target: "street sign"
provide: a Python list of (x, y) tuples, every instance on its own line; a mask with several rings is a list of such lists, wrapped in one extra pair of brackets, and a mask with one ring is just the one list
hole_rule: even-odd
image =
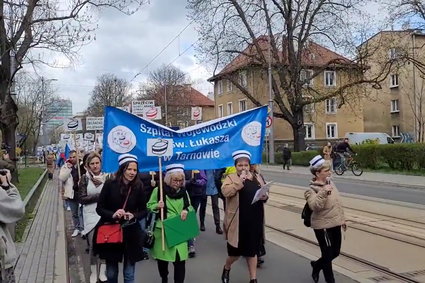
[(202, 108), (198, 106), (194, 107), (191, 107), (191, 120), (200, 121), (202, 120)]
[(132, 101), (132, 112), (130, 113), (137, 115), (143, 115), (144, 111), (144, 108), (149, 107), (154, 107), (155, 105), (155, 101), (153, 100), (139, 100), (137, 101)]
[(86, 120), (86, 130), (89, 131), (99, 131), (103, 130), (104, 118), (105, 117), (87, 117)]
[(271, 116), (267, 116), (266, 123), (266, 128), (270, 128), (272, 124), (273, 120)]

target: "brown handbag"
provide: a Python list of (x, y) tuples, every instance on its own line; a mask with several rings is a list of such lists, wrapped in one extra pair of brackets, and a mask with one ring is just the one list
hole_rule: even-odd
[[(116, 244), (123, 243), (123, 233), (122, 229), (121, 224), (117, 223), (106, 223), (99, 226), (97, 232), (96, 240), (96, 244)], [(131, 192), (131, 186), (129, 190), (129, 191), (122, 209), (125, 209), (126, 204), (128, 200), (128, 198)]]

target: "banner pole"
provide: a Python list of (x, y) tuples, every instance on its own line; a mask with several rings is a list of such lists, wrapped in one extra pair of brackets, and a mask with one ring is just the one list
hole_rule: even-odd
[(79, 153), (76, 142), (76, 131), (73, 131), (73, 136), (74, 146), (76, 151), (77, 165), (78, 175), (78, 179), (82, 178), (81, 177), (80, 167), (79, 158)]
[[(160, 184), (159, 187), (160, 197), (160, 201), (163, 201), (163, 188), (162, 169), (162, 157), (159, 157), (158, 162), (159, 160), (159, 180)], [(164, 210), (162, 207), (160, 210), (160, 214), (162, 225), (161, 233), (162, 245), (162, 251), (165, 251), (165, 237), (163, 219), (164, 221)]]

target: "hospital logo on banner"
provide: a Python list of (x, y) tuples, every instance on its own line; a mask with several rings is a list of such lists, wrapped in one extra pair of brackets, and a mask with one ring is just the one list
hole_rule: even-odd
[(259, 146), (261, 142), (262, 125), (258, 122), (257, 121), (253, 121), (243, 127), (241, 134), (241, 136), (244, 142), (251, 146)]
[(115, 127), (109, 132), (107, 139), (108, 143), (108, 144), (111, 149), (117, 153), (127, 153), (131, 151), (136, 145), (136, 137), (134, 133), (128, 128), (124, 126), (120, 125)]

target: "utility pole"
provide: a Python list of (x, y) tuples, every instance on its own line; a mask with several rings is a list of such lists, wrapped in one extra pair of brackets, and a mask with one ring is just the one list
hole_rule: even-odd
[(165, 111), (165, 126), (169, 127), (168, 126), (168, 114), (167, 99), (167, 84), (165, 84), (164, 91), (164, 97), (165, 107), (164, 105)]
[(268, 75), (269, 95), (269, 107), (270, 113), (272, 120), (272, 125), (268, 128), (270, 129), (268, 142), (269, 140), (269, 163), (271, 164), (275, 163), (275, 159), (274, 140), (274, 132), (273, 127), (274, 129), (273, 120), (273, 101), (272, 80), (272, 66), (271, 59), (272, 61), (271, 54), (271, 44), (270, 39), (271, 35), (269, 35), (269, 41), (268, 39), (269, 47), (269, 54)]

